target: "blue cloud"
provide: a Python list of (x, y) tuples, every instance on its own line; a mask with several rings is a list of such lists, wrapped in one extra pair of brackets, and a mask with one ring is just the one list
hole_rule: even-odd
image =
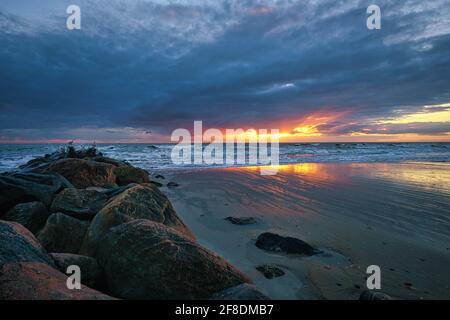
[(82, 31), (65, 30), (65, 1), (46, 1), (43, 11), (31, 0), (27, 11), (9, 1), (0, 3), (0, 136), (20, 135), (20, 129), (37, 130), (42, 137), (52, 138), (82, 127), (106, 128), (125, 128), (148, 129), (160, 134), (167, 134), (173, 128), (190, 126), (193, 120), (205, 120), (208, 126), (237, 126), (258, 123), (276, 126), (286, 119), (296, 119), (324, 107), (338, 111), (350, 110), (346, 120), (363, 122), (380, 117), (387, 117), (400, 108), (406, 112), (414, 112), (426, 105), (450, 102), (450, 23), (447, 18), (450, 11), (449, 1), (379, 1), (383, 18), (381, 31), (371, 31), (366, 28), (366, 11), (369, 1), (267, 1), (180, 1), (175, 4), (162, 1), (90, 1), (82, 0)]

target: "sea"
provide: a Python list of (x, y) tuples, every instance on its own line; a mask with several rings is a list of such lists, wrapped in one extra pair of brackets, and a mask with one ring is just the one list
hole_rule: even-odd
[[(450, 162), (450, 142), (444, 143), (437, 143), (432, 143), (283, 143), (279, 145), (279, 164), (309, 163), (329, 163), (352, 162), (368, 163), (375, 162)], [(172, 160), (171, 155), (175, 144), (96, 144), (97, 149), (106, 156), (127, 161), (135, 166), (150, 170), (162, 170), (182, 168), (207, 167), (226, 167), (239, 165), (229, 163), (209, 165), (204, 163), (175, 164)], [(67, 145), (61, 144), (0, 144), (0, 172), (12, 170), (34, 158), (57, 151)], [(74, 145), (78, 148), (89, 147), (89, 145)], [(247, 145), (247, 157), (250, 150)], [(226, 147), (224, 151), (224, 160), (226, 156)]]

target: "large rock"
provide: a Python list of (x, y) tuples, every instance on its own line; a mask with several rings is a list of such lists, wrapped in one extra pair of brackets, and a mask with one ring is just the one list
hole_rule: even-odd
[(64, 273), (66, 273), (68, 266), (75, 265), (79, 267), (81, 272), (81, 283), (91, 288), (101, 290), (105, 289), (105, 281), (103, 271), (97, 262), (95, 258), (90, 257), (81, 255), (65, 253), (50, 253), (50, 255), (53, 259), (58, 270)]
[(305, 242), (299, 239), (291, 237), (285, 237), (271, 233), (267, 232), (262, 234), (258, 237), (256, 242), (256, 246), (261, 249), (273, 252), (291, 254), (296, 254), (310, 256), (321, 252)]
[(6, 263), (27, 262), (38, 262), (53, 265), (53, 262), (51, 258), (44, 249), (31, 232), (20, 224), (13, 222), (8, 222), (0, 220), (0, 266)]
[(60, 174), (68, 180), (77, 188), (86, 188), (92, 186), (97, 186), (101, 187), (106, 186), (114, 186), (116, 178), (113, 171), (114, 171), (115, 166), (110, 164), (80, 159), (69, 158), (59, 160), (53, 163), (44, 170), (45, 173), (50, 172), (55, 172)]
[(67, 284), (67, 276), (46, 264), (34, 262), (18, 262), (16, 263), (8, 263), (0, 266), (0, 300), (104, 300), (115, 299), (111, 297), (84, 286), (79, 290), (75, 289), (68, 289)]
[(84, 220), (90, 220), (96, 215), (105, 204), (108, 198), (105, 193), (90, 189), (84, 189), (66, 188), (54, 197), (50, 210), (52, 212), (61, 212), (76, 218)]
[(20, 203), (36, 201), (39, 201), (43, 203), (48, 207), (51, 203), (54, 195), (63, 189), (72, 186), (65, 178), (57, 174), (20, 173), (15, 172), (11, 173), (0, 174), (0, 217), (10, 209)]
[(127, 185), (131, 183), (150, 183), (149, 174), (146, 170), (129, 166), (119, 166), (114, 169), (114, 173), (116, 177), (116, 183), (120, 186)]
[(250, 284), (245, 283), (237, 286), (226, 289), (216, 293), (211, 296), (210, 300), (270, 300), (270, 298), (265, 295), (255, 286)]
[(37, 237), (46, 250), (50, 252), (69, 253), (78, 253), (79, 250), (84, 237), (89, 226), (89, 222), (80, 220), (61, 213), (53, 213), (48, 219), (43, 229), (38, 233)]
[(146, 219), (164, 224), (179, 231), (189, 238), (194, 239), (194, 236), (177, 215), (168, 199), (157, 187), (149, 183), (144, 185), (136, 185), (126, 190), (112, 199), (95, 217), (92, 222), (87, 233), (80, 252), (82, 254), (91, 256), (95, 256), (97, 246), (101, 239), (108, 231), (111, 228), (134, 219)]
[(219, 256), (211, 252), (192, 241), (176, 230), (161, 224), (146, 220), (134, 220), (111, 229), (99, 244), (98, 251), (98, 262), (104, 268), (109, 292), (118, 297), (130, 299), (202, 299), (210, 297), (215, 292), (250, 281), (246, 276)]
[(18, 204), (14, 207), (10, 209), (7, 213), (2, 216), (2, 219), (8, 221), (12, 221), (20, 223), (34, 234), (41, 230), (45, 224), (48, 217), (49, 217), (49, 213), (46, 207), (43, 203), (39, 202), (30, 202)]

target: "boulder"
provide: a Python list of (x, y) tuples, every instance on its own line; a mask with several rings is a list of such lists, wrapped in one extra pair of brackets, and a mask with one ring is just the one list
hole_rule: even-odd
[(245, 225), (256, 224), (257, 222), (257, 220), (255, 218), (251, 217), (234, 217), (230, 216), (224, 219), (234, 224), (239, 225)]
[(43, 229), (38, 233), (37, 237), (46, 250), (50, 252), (69, 253), (78, 253), (81, 244), (89, 226), (89, 222), (79, 220), (62, 213), (53, 213), (48, 219)]
[(310, 256), (316, 254), (321, 252), (314, 248), (305, 242), (299, 239), (291, 237), (285, 237), (275, 234), (267, 232), (258, 236), (256, 243), (257, 247), (264, 250), (278, 253), (295, 254)]
[(88, 189), (84, 189), (66, 188), (58, 194), (55, 197), (50, 208), (50, 212), (61, 212), (81, 220), (91, 220), (105, 204), (108, 198), (104, 193), (96, 190)]
[(13, 222), (8, 222), (0, 220), (0, 266), (1, 266), (7, 263), (26, 262), (38, 262), (53, 265), (53, 262), (51, 258), (31, 232), (20, 224)]
[(286, 273), (275, 265), (263, 264), (264, 265), (257, 266), (256, 269), (261, 272), (264, 276), (265, 278), (270, 279), (271, 279), (282, 276)]
[(129, 166), (119, 166), (114, 169), (114, 173), (116, 177), (116, 184), (120, 186), (127, 185), (131, 183), (146, 183), (150, 182), (149, 175), (147, 171), (142, 169)]
[(75, 265), (79, 267), (81, 272), (81, 283), (91, 288), (102, 290), (105, 289), (105, 281), (103, 272), (101, 268), (98, 264), (95, 258), (90, 257), (81, 255), (66, 253), (50, 253), (50, 255), (53, 259), (55, 263), (57, 269), (63, 273), (66, 273), (68, 266)]
[(209, 298), (212, 300), (270, 300), (270, 298), (265, 295), (255, 286), (250, 284), (245, 283), (237, 286), (226, 289), (221, 291), (214, 294)]
[(18, 262), (14, 263), (7, 263), (0, 267), (0, 300), (109, 300), (114, 298), (84, 286), (79, 290), (68, 289), (67, 284), (67, 276), (57, 270), (46, 264), (35, 262)]
[(49, 215), (49, 213), (46, 207), (43, 203), (35, 201), (36, 202), (21, 203), (10, 209), (7, 213), (2, 216), (2, 219), (8, 221), (12, 221), (20, 223), (34, 234), (43, 228)]
[(10, 209), (20, 203), (36, 201), (39, 201), (43, 203), (47, 206), (51, 205), (53, 195), (65, 188), (73, 186), (64, 178), (57, 174), (20, 173), (15, 172), (13, 173), (8, 173), (0, 174), (0, 217)]
[(189, 238), (194, 239), (194, 236), (177, 215), (168, 199), (157, 187), (149, 183), (144, 185), (136, 185), (128, 189), (111, 199), (103, 209), (96, 215), (91, 224), (84, 240), (80, 253), (89, 256), (95, 256), (97, 246), (101, 239), (108, 231), (111, 228), (134, 219), (146, 219), (164, 224), (181, 232)]
[(250, 282), (249, 278), (227, 262), (222, 258), (197, 244), (178, 231), (165, 225), (147, 220), (134, 220), (111, 229), (99, 244), (97, 258), (104, 270), (109, 291), (115, 296), (128, 299), (206, 299), (216, 292), (246, 282)]
[(105, 187), (114, 186), (115, 184), (116, 178), (114, 174), (114, 165), (82, 159), (69, 158), (59, 160), (53, 163), (44, 170), (44, 173), (55, 172), (62, 175), (68, 180), (77, 188), (86, 188), (92, 186)]

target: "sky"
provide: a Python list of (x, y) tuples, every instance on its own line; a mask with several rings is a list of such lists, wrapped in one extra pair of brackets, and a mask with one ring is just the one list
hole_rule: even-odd
[[(287, 1), (279, 0), (179, 0), (175, 1), (157, 0), (52, 0), (1, 0), (0, 5), (0, 143), (93, 142), (121, 142), (134, 143), (169, 142), (172, 131), (178, 128), (192, 129), (194, 120), (202, 120), (204, 128), (280, 129), (282, 142), (345, 141), (450, 141), (450, 1), (394, 0), (322, 0)], [(381, 9), (381, 30), (370, 30), (366, 27), (367, 7), (376, 3)], [(81, 30), (68, 30), (66, 8), (73, 3), (81, 8)]]

